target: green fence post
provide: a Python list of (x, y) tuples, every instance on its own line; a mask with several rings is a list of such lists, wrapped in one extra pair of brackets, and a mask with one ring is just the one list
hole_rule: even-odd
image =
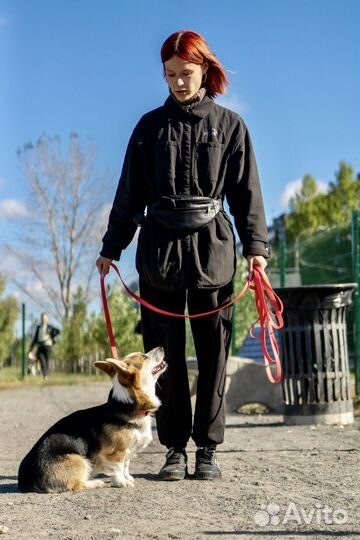
[(360, 235), (359, 231), (360, 227), (360, 211), (353, 211), (352, 216), (352, 251), (353, 273), (353, 280), (357, 283), (358, 287), (354, 294), (354, 303), (355, 345), (355, 385), (356, 395), (360, 397)]
[(22, 307), (22, 358), (21, 371), (22, 379), (24, 379), (26, 374), (26, 344), (25, 323), (25, 305), (23, 302)]

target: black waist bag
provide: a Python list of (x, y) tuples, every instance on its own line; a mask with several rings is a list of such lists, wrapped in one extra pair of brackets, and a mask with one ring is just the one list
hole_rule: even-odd
[(208, 197), (185, 195), (175, 195), (171, 196), (163, 196), (157, 201), (151, 204), (148, 209), (149, 214), (155, 218), (160, 224), (169, 229), (187, 232), (194, 232), (200, 229), (212, 221), (219, 212), (222, 207), (221, 200)]

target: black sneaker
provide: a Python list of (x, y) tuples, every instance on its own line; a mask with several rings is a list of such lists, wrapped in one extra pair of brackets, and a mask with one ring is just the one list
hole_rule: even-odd
[(221, 478), (221, 470), (218, 463), (216, 455), (216, 445), (212, 446), (208, 446), (197, 449), (196, 454), (195, 475), (195, 479), (202, 480), (215, 480)]
[(187, 475), (187, 457), (185, 449), (170, 448), (166, 456), (166, 461), (164, 465), (159, 472), (159, 478), (163, 480), (183, 480)]

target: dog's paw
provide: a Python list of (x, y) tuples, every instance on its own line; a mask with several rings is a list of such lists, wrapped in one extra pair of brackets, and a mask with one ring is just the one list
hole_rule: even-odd
[(121, 487), (125, 488), (134, 487), (134, 481), (133, 479), (131, 480), (128, 479), (123, 476), (121, 477), (117, 476), (111, 478), (112, 484), (115, 487)]
[(132, 484), (132, 488), (134, 486), (134, 482), (135, 482), (134, 478), (131, 474), (127, 473), (129, 474), (125, 474), (125, 478), (128, 482)]
[(99, 479), (94, 479), (96, 480), (89, 480), (85, 482), (85, 488), (88, 489), (92, 489), (101, 488), (105, 486), (105, 482)]

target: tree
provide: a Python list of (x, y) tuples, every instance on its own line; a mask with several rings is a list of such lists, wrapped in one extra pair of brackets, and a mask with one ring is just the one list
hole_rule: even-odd
[(55, 350), (56, 352), (56, 359), (67, 371), (76, 372), (79, 360), (88, 353), (88, 342), (86, 332), (87, 320), (87, 307), (82, 288), (79, 286), (73, 300), (72, 311), (69, 317), (64, 323), (63, 330)]
[[(0, 366), (3, 361), (11, 355), (12, 346), (15, 342), (15, 326), (18, 315), (18, 306), (16, 298), (11, 296), (0, 299)], [(6, 284), (4, 278), (0, 275), (0, 297), (2, 297), (4, 293)]]
[(286, 216), (286, 229), (287, 235), (290, 240), (296, 240), (300, 234), (306, 231), (310, 234), (321, 227), (329, 227), (335, 225), (343, 225), (350, 223), (352, 211), (360, 209), (360, 183), (354, 173), (353, 168), (342, 161), (336, 174), (335, 182), (331, 183), (328, 193), (320, 193), (316, 182), (311, 176), (307, 175), (304, 177), (302, 187), (299, 193), (292, 199), (290, 204), (291, 210), (290, 214)]
[[(107, 295), (109, 308), (111, 315), (113, 329), (115, 336), (119, 355), (124, 356), (131, 352), (143, 350), (143, 345), (142, 338), (140, 334), (135, 333), (135, 329), (140, 317), (138, 305), (124, 292), (120, 283), (116, 282), (111, 287), (107, 287)], [(106, 356), (110, 356), (111, 352), (107, 328), (105, 318), (102, 312), (99, 314), (93, 314), (89, 321), (89, 325), (88, 332), (96, 344), (99, 350)]]
[(353, 168), (342, 161), (340, 163), (339, 169), (336, 173), (336, 181), (330, 184), (328, 211), (327, 217), (330, 225), (344, 225), (349, 223), (351, 219), (352, 211), (356, 210), (360, 210), (360, 182), (355, 176)]
[(316, 180), (310, 175), (308, 174), (303, 177), (302, 184), (300, 191), (296, 193), (294, 197), (290, 199), (290, 206), (291, 210), (296, 212), (298, 210), (305, 204), (308, 203), (315, 197), (319, 194), (318, 186)]
[[(55, 348), (56, 363), (67, 371), (74, 372), (78, 371), (79, 361), (84, 358), (91, 362), (111, 356), (111, 351), (106, 323), (103, 312), (87, 314), (87, 308), (82, 289), (79, 288), (75, 296), (72, 310), (70, 316), (64, 325), (63, 331)], [(135, 327), (139, 318), (138, 311), (134, 302), (122, 289), (120, 283), (116, 283), (107, 288), (107, 295), (113, 329), (116, 339), (119, 355), (124, 356), (130, 352), (143, 350), (141, 335), (135, 333)]]
[[(73, 133), (70, 138), (67, 156), (63, 156), (59, 137), (51, 138), (45, 135), (39, 138), (35, 145), (31, 143), (25, 145), (17, 153), (30, 193), (28, 204), (31, 215), (23, 225), (23, 233), (16, 243), (16, 247), (9, 248), (26, 267), (31, 275), (30, 285), (21, 280), (13, 280), (27, 295), (61, 320), (67, 320), (70, 316), (73, 291), (81, 284), (85, 300), (89, 301), (91, 294), (91, 283), (95, 270), (94, 262), (101, 233), (104, 229), (105, 210), (105, 200), (109, 179), (106, 173), (100, 177), (96, 174), (95, 167), (96, 157), (94, 149), (90, 146), (84, 150), (81, 146), (78, 135)], [(34, 292), (34, 283), (40, 284), (46, 299), (41, 301)]]

